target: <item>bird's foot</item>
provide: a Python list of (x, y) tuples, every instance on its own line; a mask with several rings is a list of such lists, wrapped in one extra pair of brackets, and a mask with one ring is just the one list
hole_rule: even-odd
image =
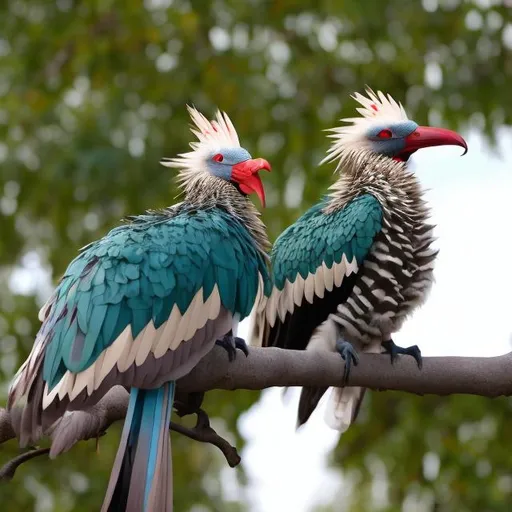
[(416, 361), (419, 369), (423, 368), (422, 367), (422, 357), (421, 352), (418, 346), (414, 345), (406, 348), (398, 346), (390, 338), (390, 340), (382, 342), (381, 346), (385, 349), (385, 353), (390, 355), (392, 365), (399, 354), (412, 356)]
[(173, 406), (176, 412), (179, 417), (183, 417), (189, 415), (198, 414), (198, 410), (200, 410), (204, 397), (205, 392), (201, 392), (183, 393), (178, 389), (176, 392), (176, 397), (174, 401)]
[(359, 362), (359, 357), (357, 353), (352, 344), (346, 341), (340, 339), (336, 341), (336, 350), (341, 356), (345, 362), (345, 365), (343, 378), (343, 382), (345, 385), (348, 381), (349, 376), (352, 365), (357, 366)]
[(231, 334), (227, 334), (221, 338), (216, 341), (216, 344), (222, 347), (227, 351), (228, 355), (229, 361), (232, 361), (236, 359), (237, 352), (235, 351), (238, 349), (244, 353), (246, 357), (249, 355), (249, 350), (245, 340), (239, 337), (234, 336)]

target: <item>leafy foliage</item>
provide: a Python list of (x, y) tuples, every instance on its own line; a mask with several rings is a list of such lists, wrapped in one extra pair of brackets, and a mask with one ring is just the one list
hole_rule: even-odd
[[(512, 122), (509, 82), (512, 71), (512, 30), (505, 2), (462, 3), (458, 0), (389, 1), (233, 0), (123, 0), (8, 0), (0, 5), (0, 233), (0, 312), (0, 368), (4, 386), (29, 351), (38, 327), (37, 308), (50, 291), (37, 266), (49, 270), (55, 283), (81, 246), (105, 234), (122, 216), (172, 204), (177, 193), (170, 183), (171, 174), (158, 165), (158, 159), (184, 151), (190, 139), (185, 103), (192, 103), (211, 115), (217, 105), (230, 114), (248, 151), (271, 161), (274, 172), (265, 176), (268, 204), (264, 217), (273, 239), (324, 192), (331, 179), (331, 166), (316, 167), (329, 144), (323, 131), (354, 111), (348, 94), (368, 84), (403, 98), (409, 115), (418, 122), (457, 127), (473, 125), (491, 135), (498, 125)], [(416, 398), (375, 393), (367, 410), (366, 427), (351, 431), (337, 451), (334, 462), (355, 473), (362, 489), (368, 489), (372, 478), (371, 460), (381, 460), (388, 472), (390, 510), (399, 510), (409, 492), (430, 493), (435, 510), (504, 510), (510, 495), (510, 455), (503, 449), (510, 416), (508, 400)], [(118, 428), (100, 440), (100, 453), (94, 454), (94, 442), (83, 443), (53, 463), (38, 459), (21, 468), (13, 483), (0, 485), (0, 498), (14, 510), (68, 510), (96, 510), (100, 504), (118, 441)], [(225, 463), (215, 449), (173, 435), (177, 511), (202, 505), (209, 510), (242, 510), (245, 504), (225, 501), (219, 476)], [(205, 406), (231, 436), (236, 436), (236, 419), (258, 396), (250, 393), (211, 393)], [(439, 475), (429, 481), (422, 468), (426, 453), (436, 453), (440, 463)], [(369, 493), (361, 492), (352, 510), (373, 510)], [(2, 461), (18, 452), (15, 442), (2, 445)], [(460, 434), (462, 419), (472, 418), (475, 434)], [(493, 428), (492, 435), (480, 425), (484, 417)]]

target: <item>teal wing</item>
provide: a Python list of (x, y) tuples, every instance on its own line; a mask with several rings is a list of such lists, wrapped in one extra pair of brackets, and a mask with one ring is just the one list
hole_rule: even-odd
[(249, 314), (259, 291), (268, 284), (267, 265), (245, 227), (222, 209), (183, 211), (175, 216), (149, 215), (135, 218), (133, 222), (116, 228), (102, 239), (87, 246), (69, 266), (50, 301), (41, 312), (43, 323), (35, 345), (44, 346), (43, 381), (48, 385), (43, 405), (47, 406), (57, 396), (61, 399), (67, 395), (71, 401), (86, 389), (88, 395), (99, 388), (108, 375), (112, 384), (154, 387), (158, 381), (175, 379), (186, 373), (213, 345), (215, 338), (230, 331), (234, 314), (244, 318)]
[(359, 268), (364, 261), (377, 235), (382, 230), (382, 207), (374, 196), (366, 194), (355, 198), (342, 209), (328, 214), (324, 213), (325, 202), (318, 203), (279, 236), (275, 244), (271, 255), (273, 272), (274, 287), (259, 321), (265, 325), (259, 327), (265, 345), (304, 349), (314, 329), (324, 321), (337, 305), (345, 301), (352, 290)]

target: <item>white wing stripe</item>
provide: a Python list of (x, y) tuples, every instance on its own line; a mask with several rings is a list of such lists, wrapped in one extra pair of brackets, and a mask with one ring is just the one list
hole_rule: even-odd
[(349, 275), (358, 271), (357, 261), (355, 257), (349, 262), (344, 254), (342, 260), (338, 263), (334, 262), (331, 268), (328, 268), (324, 261), (313, 273), (309, 273), (305, 280), (298, 272), (293, 284), (286, 278), (282, 291), (274, 287), (270, 296), (265, 306), (265, 315), (270, 327), (274, 326), (277, 316), (284, 322), (287, 312), (293, 313), (294, 309), (301, 306), (303, 299), (305, 299), (312, 304), (315, 296), (322, 298), (325, 296), (325, 291), (331, 292), (334, 287), (340, 287), (343, 281), (344, 277)]
[(304, 295), (307, 301), (311, 304), (313, 303), (314, 296), (315, 292), (315, 285), (314, 274), (309, 273), (306, 279), (305, 278), (304, 289)]
[(169, 349), (176, 350), (182, 342), (191, 339), (198, 330), (204, 327), (208, 320), (213, 320), (217, 318), (221, 307), (221, 303), (217, 285), (215, 285), (208, 299), (203, 303), (203, 292), (202, 288), (197, 292), (185, 314), (182, 316), (177, 305), (174, 305), (168, 320), (156, 329), (152, 320), (148, 323), (135, 339), (132, 338), (131, 324), (127, 326), (108, 348), (100, 353), (97, 359), (92, 365), (82, 372), (74, 373), (67, 371), (50, 393), (46, 383), (43, 395), (43, 409), (47, 408), (57, 396), (62, 400), (67, 394), (70, 400), (74, 399), (86, 388), (89, 395), (100, 386), (104, 379), (116, 365), (119, 372), (125, 372), (134, 364), (140, 366), (145, 362), (150, 352), (154, 352), (155, 358), (162, 357)]
[[(136, 354), (135, 350), (133, 346), (133, 340), (132, 336), (131, 327), (127, 326), (114, 342), (119, 342), (117, 343), (123, 344), (123, 348), (118, 358), (117, 362), (117, 366), (120, 371), (126, 371), (133, 363)], [(103, 362), (99, 363), (99, 359), (95, 361), (95, 365), (100, 365), (100, 368), (103, 364)], [(95, 381), (96, 386), (96, 377), (94, 377)], [(99, 374), (98, 377), (99, 380)]]
[(153, 341), (156, 338), (158, 338), (157, 333), (161, 334), (164, 328), (156, 330), (152, 320), (150, 320), (143, 330), (136, 336), (138, 341), (140, 337), (139, 346), (135, 358), (135, 362), (136, 366), (141, 366), (145, 362), (152, 347)]
[(169, 348), (174, 349), (175, 341), (174, 333), (175, 333), (181, 319), (181, 314), (177, 305), (174, 304), (169, 317), (163, 326), (163, 330), (161, 336), (153, 341), (153, 345), (152, 350), (156, 358), (157, 357), (162, 357)]
[(316, 269), (315, 275), (314, 273), (315, 289), (315, 295), (319, 297), (319, 298), (323, 298), (325, 293), (326, 286), (325, 285), (325, 280), (323, 270), (323, 264)]
[(293, 289), (294, 303), (297, 306), (301, 306), (304, 295), (304, 280), (300, 274), (299, 275), (298, 273), (295, 281), (292, 285)]

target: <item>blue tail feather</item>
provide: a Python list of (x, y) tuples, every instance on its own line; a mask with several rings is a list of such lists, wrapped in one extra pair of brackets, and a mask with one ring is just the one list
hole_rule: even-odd
[(130, 400), (121, 438), (102, 509), (102, 512), (170, 512), (172, 508), (172, 473), (169, 432), (169, 425), (176, 383), (170, 382), (157, 389), (147, 390), (132, 388), (130, 394)]

